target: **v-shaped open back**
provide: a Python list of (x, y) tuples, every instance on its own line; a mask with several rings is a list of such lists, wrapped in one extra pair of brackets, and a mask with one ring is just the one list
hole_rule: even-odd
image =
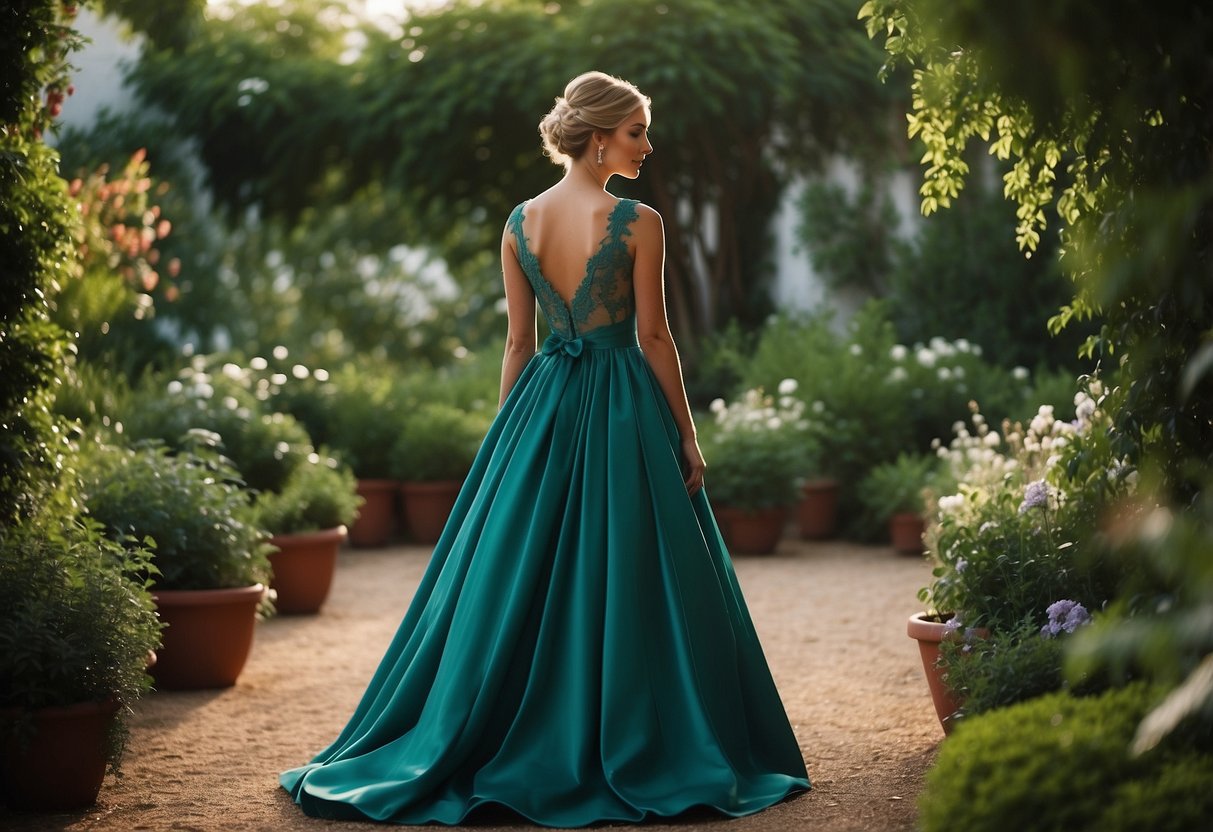
[(608, 215), (606, 233), (596, 250), (587, 261), (584, 276), (567, 302), (542, 273), (538, 257), (530, 250), (523, 226), (527, 202), (519, 204), (510, 215), (509, 224), (516, 238), (519, 262), (533, 290), (551, 329), (567, 339), (624, 320), (634, 312), (634, 297), (632, 289), (632, 261), (625, 238), (631, 234), (630, 225), (637, 217), (636, 200), (620, 199)]

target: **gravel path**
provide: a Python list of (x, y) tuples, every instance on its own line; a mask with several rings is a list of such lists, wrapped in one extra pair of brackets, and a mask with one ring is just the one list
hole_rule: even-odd
[[(228, 690), (153, 694), (138, 703), (122, 779), (107, 778), (96, 807), (86, 813), (34, 816), (0, 813), (0, 827), (13, 830), (343, 830), (380, 828), (370, 824), (333, 823), (306, 818), (277, 786), (276, 772), (302, 763), (333, 739), (348, 717), (401, 618), (426, 563), (428, 548), (394, 547), (384, 550), (343, 550), (332, 596), (319, 616), (274, 618), (259, 625), (253, 652), (238, 685)], [(933, 712), (914, 643), (905, 636), (905, 618), (918, 608), (914, 592), (930, 578), (926, 561), (895, 555), (890, 548), (784, 540), (775, 556), (738, 556), (735, 568), (809, 769), (814, 789), (757, 815), (732, 821), (699, 812), (670, 823), (646, 823), (644, 830), (755, 832), (762, 830), (912, 830), (915, 826), (915, 800), (942, 733)], [(499, 817), (471, 825), (481, 832), (522, 832), (538, 828)]]

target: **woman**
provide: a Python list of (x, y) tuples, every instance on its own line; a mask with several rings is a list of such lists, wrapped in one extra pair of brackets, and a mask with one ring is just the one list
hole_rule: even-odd
[[(756, 812), (809, 785), (801, 755), (768, 670), (703, 488), (704, 465), (663, 305), (663, 228), (657, 212), (632, 200), (617, 200), (604, 190), (611, 175), (636, 178), (648, 154), (649, 100), (628, 83), (594, 71), (575, 78), (539, 126), (546, 152), (567, 170), (561, 182), (513, 210), (502, 237), (502, 263), (509, 322), (499, 409), (403, 622), (355, 713), (336, 741), (309, 765), (283, 773), (281, 783), (310, 815), (412, 823), (458, 823), (478, 805), (503, 805), (539, 824), (563, 826), (671, 815), (701, 804), (735, 816)], [(553, 332), (536, 354), (536, 302)]]

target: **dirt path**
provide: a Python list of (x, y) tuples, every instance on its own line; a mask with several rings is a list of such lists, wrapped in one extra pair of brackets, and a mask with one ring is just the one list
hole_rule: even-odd
[[(43, 816), (0, 815), (0, 827), (15, 830), (340, 830), (380, 828), (369, 824), (333, 823), (306, 818), (277, 786), (276, 772), (302, 763), (337, 736), (394, 631), (425, 566), (429, 549), (399, 546), (379, 551), (343, 551), (332, 597), (320, 616), (281, 617), (260, 623), (252, 656), (237, 686), (223, 691), (153, 694), (138, 704), (122, 780), (106, 779), (97, 807), (86, 813)], [(759, 830), (913, 830), (916, 798), (942, 732), (934, 716), (914, 643), (905, 636), (904, 621), (917, 607), (915, 592), (930, 576), (925, 561), (895, 555), (888, 548), (784, 541), (774, 557), (738, 556), (736, 570), (809, 769), (813, 790), (752, 817), (729, 821), (704, 813), (642, 828), (755, 832)], [(502, 820), (474, 825), (481, 832), (521, 832), (538, 828)]]

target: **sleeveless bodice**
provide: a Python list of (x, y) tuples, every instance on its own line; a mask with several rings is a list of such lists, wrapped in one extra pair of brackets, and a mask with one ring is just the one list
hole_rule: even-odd
[[(633, 260), (629, 254), (626, 237), (631, 235), (630, 225), (638, 216), (636, 200), (620, 199), (610, 212), (605, 235), (596, 251), (587, 261), (584, 276), (567, 304), (542, 273), (538, 258), (530, 249), (523, 227), (527, 202), (519, 204), (511, 214), (508, 223), (516, 239), (519, 263), (532, 288), (550, 328), (560, 339), (571, 341), (598, 329), (631, 320), (635, 309), (632, 282)], [(615, 342), (615, 336), (604, 340)]]

